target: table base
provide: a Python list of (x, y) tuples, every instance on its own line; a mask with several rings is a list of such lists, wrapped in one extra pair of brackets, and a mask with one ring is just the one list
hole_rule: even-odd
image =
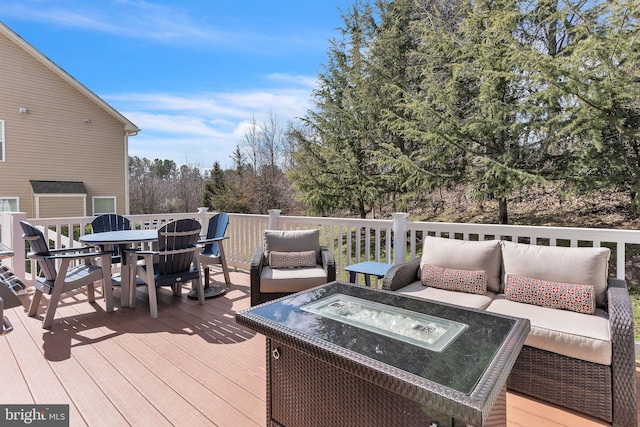
[[(398, 393), (394, 380), (389, 380), (388, 388), (379, 386), (356, 375), (352, 375), (334, 365), (320, 360), (306, 353), (268, 338), (266, 343), (267, 357), (267, 426), (321, 426), (326, 427), (352, 425), (390, 425), (454, 427), (468, 425), (456, 419), (456, 414), (446, 414), (420, 404)], [(503, 386), (488, 418), (482, 426), (506, 426), (506, 386)]]
[[(218, 297), (223, 295), (226, 293), (227, 289), (224, 285), (210, 285), (204, 288), (205, 299)], [(191, 299), (198, 299), (197, 290), (193, 289), (188, 292), (187, 296)]]

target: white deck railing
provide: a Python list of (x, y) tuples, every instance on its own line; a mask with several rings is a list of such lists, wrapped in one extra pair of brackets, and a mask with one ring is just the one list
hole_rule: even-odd
[[(390, 263), (400, 263), (420, 255), (423, 236), (430, 235), (469, 240), (504, 239), (533, 244), (572, 246), (605, 246), (611, 249), (612, 276), (623, 279), (627, 276), (626, 266), (634, 264), (627, 254), (640, 252), (640, 230), (578, 228), (422, 222), (408, 221), (408, 214), (396, 212), (390, 220), (379, 220), (290, 216), (282, 216), (279, 210), (273, 210), (267, 215), (229, 214), (230, 221), (226, 234), (230, 239), (224, 243), (229, 266), (248, 269), (254, 249), (262, 244), (262, 231), (266, 229), (302, 229), (319, 228), (321, 235), (321, 244), (333, 251), (336, 256), (336, 267), (338, 279), (347, 280), (344, 267), (357, 262), (368, 260)], [(19, 221), (27, 220), (24, 213), (0, 212), (0, 241), (14, 250), (15, 257), (1, 260), (29, 285), (35, 280), (26, 272), (35, 271), (35, 263), (27, 259)], [(28, 219), (33, 225), (40, 226), (53, 248), (80, 246), (77, 240), (79, 236), (91, 232), (90, 224), (94, 217), (70, 217), (68, 218)], [(174, 219), (193, 218), (201, 222), (205, 234), (209, 218), (215, 213), (207, 212), (192, 213), (143, 215), (128, 215), (133, 227), (155, 229)], [(640, 356), (640, 343), (636, 343), (636, 354)], [(74, 230), (74, 238), (69, 239), (69, 230)]]
[[(395, 213), (392, 219), (384, 220), (292, 216), (282, 216), (279, 210), (272, 210), (269, 215), (229, 214), (230, 222), (226, 234), (231, 238), (224, 244), (228, 263), (235, 268), (248, 268), (254, 249), (262, 244), (262, 231), (266, 229), (301, 229), (318, 228), (321, 233), (321, 244), (328, 247), (336, 256), (336, 266), (340, 278), (345, 279), (344, 267), (357, 262), (369, 260), (391, 263), (398, 263), (420, 256), (423, 235), (432, 235), (469, 240), (504, 239), (535, 244), (574, 246), (605, 246), (612, 249), (612, 274), (619, 278), (625, 278), (627, 263), (632, 264), (627, 256), (628, 250), (635, 245), (640, 245), (640, 230), (578, 228), (422, 222), (408, 221), (408, 214)], [(32, 280), (28, 271), (32, 271), (30, 263), (25, 256), (25, 247), (19, 221), (26, 220), (42, 229), (53, 248), (80, 246), (77, 240), (79, 236), (91, 232), (90, 224), (94, 217), (79, 217), (36, 219), (26, 219), (25, 214), (2, 212), (0, 216), (0, 241), (14, 250), (16, 256), (2, 261), (28, 283)], [(204, 235), (212, 211), (195, 213), (141, 215), (128, 215), (133, 227), (156, 229), (170, 221), (182, 218), (193, 218), (202, 222)], [(69, 239), (69, 230), (74, 230), (74, 238)]]

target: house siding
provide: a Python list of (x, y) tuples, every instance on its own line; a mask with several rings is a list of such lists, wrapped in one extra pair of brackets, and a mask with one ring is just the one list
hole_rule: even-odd
[[(67, 217), (80, 216), (83, 214), (84, 198), (79, 196), (57, 197), (51, 197), (41, 196), (39, 203), (39, 218)], [(88, 210), (87, 214), (91, 214)]]
[[(87, 215), (92, 213), (91, 196), (115, 196), (118, 213), (126, 214), (125, 194), (127, 174), (126, 166), (125, 127), (122, 122), (67, 81), (55, 73), (32, 55), (0, 32), (0, 118), (5, 124), (5, 161), (0, 163), (0, 197), (8, 195), (20, 197), (20, 209), (30, 217), (35, 216), (34, 196), (29, 180), (82, 181), (87, 189), (86, 208)], [(76, 202), (68, 204), (66, 198), (57, 198), (47, 201), (46, 217), (83, 215), (84, 209)], [(28, 114), (19, 113), (19, 108), (28, 108)], [(41, 204), (41, 217), (45, 217)]]

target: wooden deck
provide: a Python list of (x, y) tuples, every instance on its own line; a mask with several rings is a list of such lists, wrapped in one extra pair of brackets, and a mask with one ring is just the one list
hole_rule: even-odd
[[(249, 275), (243, 272), (231, 272), (232, 283), (226, 296), (209, 300), (202, 306), (186, 297), (174, 298), (168, 288), (159, 292), (159, 320), (150, 319), (145, 289), (138, 288), (136, 309), (119, 309), (119, 290), (115, 290), (116, 312), (105, 313), (104, 299), (88, 305), (84, 292), (78, 292), (66, 298), (58, 309), (52, 330), (41, 329), (43, 306), (35, 319), (27, 317), (25, 311), (31, 298), (24, 297), (25, 308), (6, 310), (5, 314), (14, 325), (14, 331), (0, 340), (0, 404), (70, 404), (70, 426), (230, 426), (237, 427), (265, 425), (265, 338), (237, 325), (234, 320), (234, 312), (249, 307)], [(513, 393), (508, 393), (508, 426), (595, 426), (604, 424)], [(221, 274), (214, 279), (222, 280)]]

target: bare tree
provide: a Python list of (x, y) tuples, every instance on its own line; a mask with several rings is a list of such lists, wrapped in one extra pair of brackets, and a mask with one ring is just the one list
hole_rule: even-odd
[(261, 159), (261, 155), (259, 135), (260, 130), (255, 117), (253, 115), (248, 128), (244, 133), (242, 143), (242, 147), (245, 154), (248, 159), (249, 164), (252, 168), (255, 174), (259, 169)]
[(174, 161), (155, 159), (153, 162), (146, 158), (131, 157), (130, 162), (130, 214), (153, 213), (188, 212), (194, 212), (201, 204), (205, 180), (199, 167), (191, 165), (182, 165), (178, 169)]

